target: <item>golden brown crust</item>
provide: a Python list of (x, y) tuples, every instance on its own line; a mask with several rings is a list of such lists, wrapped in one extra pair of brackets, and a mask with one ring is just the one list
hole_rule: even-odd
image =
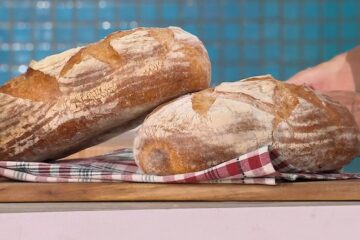
[(15, 97), (27, 99), (34, 101), (38, 101), (49, 102), (55, 101), (61, 94), (59, 88), (58, 82), (55, 78), (45, 74), (40, 71), (29, 68), (26, 73), (16, 77), (3, 86), (0, 87), (0, 93), (5, 93), (11, 95)]
[(178, 28), (141, 28), (112, 34), (100, 41), (81, 48), (71, 49), (60, 54), (51, 56), (40, 61), (31, 63), (30, 67), (27, 73), (12, 80), (0, 89), (0, 154), (3, 160), (41, 161), (47, 159), (59, 158), (95, 144), (122, 132), (137, 123), (150, 111), (160, 104), (186, 93), (200, 90), (208, 87), (210, 82), (210, 63), (206, 50), (200, 41), (194, 36)]
[[(291, 84), (284, 84), (291, 94), (298, 99), (302, 99), (312, 106), (313, 110), (309, 113), (295, 115), (295, 107), (287, 118), (286, 125), (275, 127), (273, 131), (273, 147), (279, 150), (283, 156), (290, 163), (296, 167), (303, 170), (316, 172), (338, 170), (349, 162), (359, 154), (358, 143), (359, 130), (353, 117), (349, 111), (344, 107), (325, 96), (318, 94), (311, 89), (305, 86), (299, 86)], [(293, 124), (293, 122), (308, 123), (299, 125)], [(297, 143), (298, 147), (295, 147)]]
[(353, 118), (346, 108), (304, 86), (297, 86), (277, 81), (269, 76), (259, 76), (242, 81), (231, 83), (224, 83), (213, 89), (209, 89), (193, 94), (184, 96), (176, 100), (159, 107), (149, 115), (140, 128), (134, 144), (134, 151), (136, 160), (142, 169), (147, 173), (161, 175), (174, 174), (202, 170), (241, 155), (265, 145), (270, 145), (279, 151), (281, 156), (299, 170), (317, 172), (336, 170), (348, 163), (355, 156), (359, 154), (358, 143), (359, 131)]
[(206, 114), (209, 109), (212, 105), (216, 99), (213, 93), (214, 89), (210, 88), (205, 90), (204, 90), (197, 93), (194, 93), (191, 98), (192, 105), (192, 109), (196, 112), (202, 115)]

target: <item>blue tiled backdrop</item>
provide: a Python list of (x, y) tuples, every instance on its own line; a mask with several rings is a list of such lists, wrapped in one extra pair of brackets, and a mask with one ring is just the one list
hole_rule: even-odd
[[(231, 81), (254, 75), (269, 73), (280, 79), (286, 79), (300, 70), (330, 58), (343, 51), (349, 50), (360, 43), (360, 1), (356, 0), (230, 0), (152, 0), (90, 0), (86, 1), (76, 0), (41, 1), (35, 0), (0, 0), (0, 84), (26, 70), (28, 64), (31, 59), (37, 60), (72, 47), (96, 41), (113, 31), (127, 29), (139, 26), (163, 26), (176, 25), (199, 36), (204, 42), (211, 58), (213, 70), (213, 84), (225, 81)], [(360, 164), (358, 160), (350, 169), (360, 169)]]
[(26, 70), (27, 65), (31, 59), (40, 59), (48, 55), (79, 45), (98, 40), (113, 31), (142, 26), (162, 26), (177, 25), (197, 35), (205, 42), (213, 64), (213, 83), (236, 80), (248, 76), (269, 73), (280, 79), (286, 79), (298, 71), (330, 58), (336, 54), (356, 46), (360, 41), (360, 1), (356, 0), (337, 1), (333, 0), (222, 0), (166, 0), (129, 0), (125, 1), (103, 0), (38, 1), (34, 0), (1, 0), (0, 8), (0, 83), (4, 83), (7, 79)]

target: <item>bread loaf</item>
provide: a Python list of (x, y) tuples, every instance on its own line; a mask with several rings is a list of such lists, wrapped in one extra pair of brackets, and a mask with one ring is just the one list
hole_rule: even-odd
[(146, 173), (160, 175), (174, 174), (202, 170), (234, 158), (263, 146), (270, 145), (279, 152), (281, 157), (300, 171), (322, 172), (339, 169), (359, 154), (358, 139), (359, 131), (352, 116), (346, 108), (339, 104), (305, 86), (298, 86), (277, 81), (270, 76), (266, 75), (231, 83), (223, 83), (213, 89), (211, 88), (181, 97), (176, 100), (159, 107), (148, 116), (139, 130), (134, 142), (134, 152), (137, 163)]
[(39, 161), (63, 157), (116, 135), (139, 123), (146, 114), (160, 104), (173, 98), (189, 92), (197, 91), (208, 87), (210, 80), (210, 62), (205, 48), (198, 38), (176, 27), (167, 28), (139, 28), (132, 30), (114, 33), (99, 42), (83, 47), (75, 48), (56, 55), (50, 56), (38, 62), (32, 62), (26, 73), (11, 80), (5, 85), (0, 88), (0, 160)]

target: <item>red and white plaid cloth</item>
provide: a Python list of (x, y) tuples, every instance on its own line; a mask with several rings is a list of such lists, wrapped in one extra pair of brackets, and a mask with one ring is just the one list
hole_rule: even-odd
[(351, 179), (360, 178), (360, 174), (338, 173), (323, 173), (319, 174), (300, 172), (297, 169), (283, 161), (276, 151), (271, 149), (268, 145), (254, 151), (205, 170), (191, 173), (163, 176), (158, 176), (143, 174), (134, 162), (131, 149), (122, 149), (105, 155), (88, 158), (68, 160), (60, 160), (50, 163), (28, 162), (20, 162), (0, 161), (0, 177), (4, 177), (13, 180), (33, 182), (135, 182), (158, 183), (235, 183), (256, 184), (275, 185), (278, 180), (283, 180), (294, 181), (299, 179), (314, 180), (322, 180)]

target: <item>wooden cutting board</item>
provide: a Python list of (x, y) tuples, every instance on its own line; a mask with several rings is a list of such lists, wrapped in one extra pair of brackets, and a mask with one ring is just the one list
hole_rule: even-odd
[(224, 184), (155, 184), (133, 183), (34, 183), (4, 182), (0, 183), (0, 202), (57, 202), (92, 201), (312, 201), (351, 200), (360, 200), (360, 180), (347, 180), (345, 181), (298, 182), (296, 183), (283, 183), (276, 186), (248, 185)]
[[(37, 183), (15, 182), (0, 182), (0, 202), (56, 202), (101, 201), (310, 201), (319, 200), (323, 201), (334, 200), (360, 200), (360, 180), (325, 181), (309, 182), (283, 183), (276, 186), (248, 185), (230, 184), (156, 184), (134, 183)], [(134, 134), (131, 132), (99, 145), (80, 152), (69, 158), (92, 156), (102, 154), (120, 148), (127, 147), (131, 147)]]

